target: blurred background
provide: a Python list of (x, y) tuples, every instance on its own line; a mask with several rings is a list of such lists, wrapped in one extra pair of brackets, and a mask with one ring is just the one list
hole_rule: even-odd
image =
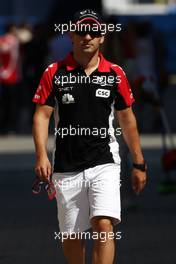
[[(55, 30), (55, 24), (62, 23), (68, 23), (75, 11), (86, 8), (93, 9), (101, 13), (107, 23), (121, 24), (122, 30), (117, 32), (108, 33), (102, 51), (105, 57), (123, 67), (131, 85), (136, 101), (134, 108), (138, 123), (144, 155), (148, 165), (148, 184), (144, 192), (139, 197), (135, 197), (131, 189), (130, 176), (131, 160), (122, 138), (118, 138), (121, 145), (122, 169), (122, 223), (117, 227), (122, 233), (122, 239), (117, 242), (117, 255), (114, 263), (123, 264), (129, 263), (134, 264), (176, 264), (175, 244), (176, 230), (176, 152), (175, 148), (176, 142), (175, 134), (176, 130), (175, 104), (176, 90), (176, 0), (145, 0), (141, 1), (135, 0), (96, 0), (87, 2), (55, 0), (35, 1), (10, 0), (0, 1), (0, 188), (0, 263), (7, 264), (26, 263), (66, 263), (61, 250), (61, 245), (54, 237), (54, 232), (58, 230), (56, 206), (55, 201), (49, 202), (46, 194), (34, 197), (31, 192), (31, 187), (35, 176), (33, 170), (35, 162), (34, 146), (31, 135), (32, 119), (35, 108), (32, 98), (39, 83), (42, 74), (48, 64), (64, 58), (73, 47), (67, 33), (60, 35)], [(87, 259), (90, 264), (92, 242), (87, 240)], [(51, 133), (48, 148), (50, 156), (53, 144), (53, 133)]]

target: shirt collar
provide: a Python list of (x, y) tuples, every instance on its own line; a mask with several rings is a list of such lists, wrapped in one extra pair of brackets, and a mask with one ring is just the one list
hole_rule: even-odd
[[(64, 61), (64, 63), (67, 69), (67, 71), (71, 71), (81, 66), (75, 61), (75, 60), (73, 56), (73, 52), (69, 53)], [(99, 53), (100, 61), (98, 68), (98, 71), (101, 72), (110, 72), (110, 64), (111, 66), (110, 62), (109, 62), (103, 57), (102, 53)]]

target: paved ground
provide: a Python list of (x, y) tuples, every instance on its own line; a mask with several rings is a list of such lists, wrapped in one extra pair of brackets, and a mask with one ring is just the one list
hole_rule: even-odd
[[(31, 185), (34, 177), (33, 166), (35, 158), (32, 149), (26, 147), (28, 143), (31, 147), (31, 138), (21, 140), (18, 138), (22, 145), (15, 146), (12, 154), (9, 147), (5, 149), (9, 145), (14, 146), (16, 141), (14, 137), (7, 141), (7, 138), (0, 139), (0, 146), (2, 146), (0, 157), (0, 264), (51, 264), (66, 264), (61, 249), (60, 242), (54, 239), (54, 231), (58, 232), (58, 225), (56, 215), (56, 206), (55, 201), (49, 202), (46, 196), (34, 197), (31, 193)], [(122, 239), (118, 242), (116, 264), (176, 264), (176, 194), (166, 196), (162, 196), (156, 192), (157, 184), (163, 177), (160, 164), (160, 158), (161, 152), (157, 146), (152, 147), (151, 139), (149, 138), (144, 150), (149, 168), (149, 180), (148, 185), (143, 194), (135, 199), (136, 208), (131, 209), (127, 209), (125, 204), (122, 214), (122, 222), (117, 229), (122, 232)], [(91, 241), (88, 241), (87, 246), (88, 250), (87, 257), (87, 264), (91, 263)]]

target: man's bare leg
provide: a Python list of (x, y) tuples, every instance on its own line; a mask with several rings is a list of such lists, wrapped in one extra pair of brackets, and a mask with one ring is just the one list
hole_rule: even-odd
[[(98, 236), (101, 238), (97, 239), (94, 239), (93, 253), (92, 260), (92, 264), (113, 264), (115, 253), (115, 244), (114, 240), (111, 235), (110, 239), (108, 239), (108, 234), (109, 232), (113, 232), (113, 227), (112, 223), (111, 218), (107, 218), (102, 216), (92, 217), (91, 221), (93, 232), (97, 232), (98, 233), (102, 232), (103, 236)], [(105, 235), (106, 235), (106, 239), (105, 240)]]
[(63, 247), (64, 254), (69, 264), (85, 264), (85, 241), (77, 238), (73, 239), (68, 238), (66, 239), (65, 239), (62, 245)]

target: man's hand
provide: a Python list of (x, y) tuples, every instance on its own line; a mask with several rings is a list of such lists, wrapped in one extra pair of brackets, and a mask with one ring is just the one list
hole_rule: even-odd
[(132, 185), (133, 191), (137, 194), (139, 194), (144, 188), (146, 184), (147, 175), (146, 172), (141, 171), (135, 168), (133, 168), (132, 173)]
[(52, 173), (52, 167), (50, 162), (47, 156), (45, 157), (38, 158), (35, 166), (35, 172), (39, 178), (43, 181), (49, 181), (50, 179), (50, 177)]

